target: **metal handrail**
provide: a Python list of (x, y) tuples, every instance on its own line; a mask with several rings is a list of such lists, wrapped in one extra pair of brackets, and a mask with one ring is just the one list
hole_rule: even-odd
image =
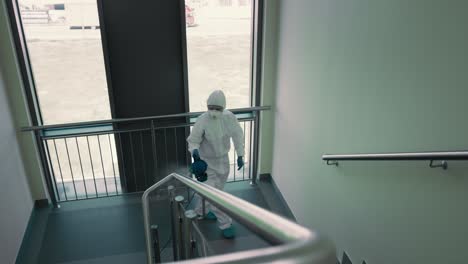
[[(430, 168), (440, 167), (447, 170), (447, 160), (468, 160), (468, 151), (438, 151), (436, 152), (413, 152), (391, 153), (378, 153), (356, 154), (328, 154), (322, 155), (322, 160), (327, 161), (327, 165), (338, 165), (337, 161), (343, 161), (372, 160), (403, 160), (426, 160), (430, 161)], [(432, 161), (439, 161), (443, 161), (438, 165), (434, 165)]]
[[(150, 126), (149, 128), (131, 129), (118, 130), (116, 129), (102, 131), (96, 132), (87, 132), (67, 133), (62, 135), (54, 136), (46, 135), (42, 135), (43, 140), (44, 139), (53, 139), (66, 138), (84, 136), (94, 136), (112, 134), (134, 132), (151, 131), (152, 129)], [(156, 130), (167, 129), (180, 128), (193, 126), (193, 123), (182, 123), (178, 125), (159, 126), (152, 128)], [(239, 123), (240, 122), (247, 121), (254, 121), (255, 119), (254, 117), (250, 117), (248, 118), (238, 118)]]
[(468, 151), (440, 151), (438, 152), (414, 152), (392, 153), (380, 153), (358, 154), (326, 154), (322, 156), (323, 160), (383, 160), (468, 160)]
[[(120, 118), (104, 120), (90, 121), (70, 123), (57, 124), (37, 126), (24, 127), (20, 130), (24, 132), (29, 131), (38, 131), (55, 128), (63, 128), (78, 127), (98, 125), (107, 124), (114, 124), (126, 122), (146, 121), (153, 120), (173, 118), (190, 117), (195, 117), (200, 115), (205, 112), (189, 112), (187, 113), (183, 113), (166, 115), (154, 116), (143, 117), (129, 118)], [(229, 109), (232, 113), (255, 112), (269, 110), (272, 108), (269, 106), (260, 106), (258, 107), (241, 108), (233, 109)]]
[(205, 258), (193, 259), (180, 262), (197, 264), (206, 263), (270, 263), (274, 261), (286, 261), (290, 263), (336, 264), (336, 256), (334, 247), (330, 241), (314, 232), (282, 217), (234, 196), (210, 186), (193, 180), (175, 173), (174, 172), (146, 190), (142, 197), (147, 253), (147, 259), (148, 263), (152, 263), (154, 253), (151, 243), (149, 196), (153, 191), (172, 180), (177, 180), (194, 191), (214, 205), (222, 210), (239, 222), (274, 246), (267, 248), (251, 250)]

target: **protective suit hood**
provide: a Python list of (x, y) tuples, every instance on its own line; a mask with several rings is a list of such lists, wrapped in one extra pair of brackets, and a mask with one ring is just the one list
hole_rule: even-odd
[(222, 106), (224, 110), (226, 107), (226, 98), (224, 94), (221, 90), (217, 90), (213, 92), (212, 92), (208, 98), (207, 102), (207, 106), (208, 105)]

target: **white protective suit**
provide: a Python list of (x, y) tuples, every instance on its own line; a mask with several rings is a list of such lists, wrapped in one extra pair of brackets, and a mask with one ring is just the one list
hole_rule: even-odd
[[(238, 156), (244, 156), (245, 149), (244, 146), (244, 138), (243, 131), (235, 115), (228, 110), (223, 110), (217, 117), (213, 117), (209, 111), (201, 115), (196, 122), (188, 139), (189, 152), (193, 153), (193, 150), (198, 149), (201, 159), (205, 161), (208, 165), (207, 174), (208, 178), (204, 183), (221, 190), (223, 189), (228, 177), (230, 168), (228, 154), (230, 150), (230, 139), (232, 138)], [(206, 202), (206, 212), (202, 212), (202, 208), (201, 199), (197, 199), (195, 210), (197, 214), (204, 215), (209, 211), (213, 212), (217, 217), (219, 228), (224, 229), (230, 227), (232, 222), (231, 218), (210, 204)], [(225, 109), (226, 105), (226, 100), (223, 92), (218, 90), (213, 92), (209, 97), (207, 101), (207, 105), (221, 106)]]

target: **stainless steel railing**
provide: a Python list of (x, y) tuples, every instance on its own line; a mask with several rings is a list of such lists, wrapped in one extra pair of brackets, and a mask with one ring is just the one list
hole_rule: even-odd
[[(355, 154), (326, 154), (322, 156), (322, 160), (327, 161), (327, 165), (333, 165), (337, 166), (339, 161), (376, 160), (425, 160), (430, 161), (430, 168), (440, 167), (444, 169), (448, 168), (447, 160), (468, 160), (468, 151), (438, 151), (436, 152), (412, 152), (390, 153), (377, 153)], [(441, 161), (440, 164), (434, 164), (434, 161)]]
[[(190, 132), (191, 127), (201, 112), (168, 115), (104, 120), (28, 127), (22, 128), (25, 132), (30, 131), (35, 134), (41, 160), (46, 176), (47, 185), (51, 194), (55, 194), (52, 200), (54, 204), (58, 202), (114, 196), (128, 193), (141, 192), (169, 173), (174, 171), (185, 174), (190, 164), (190, 156), (187, 151), (185, 139)], [(240, 171), (235, 170), (235, 159), (231, 158), (231, 174), (228, 181), (235, 181), (248, 180), (255, 181), (257, 152), (259, 115), (261, 111), (269, 110), (271, 107), (250, 107), (231, 110), (238, 118), (244, 131), (244, 143), (246, 147), (246, 166)], [(234, 149), (229, 155), (235, 156)]]
[[(105, 120), (91, 121), (70, 123), (35, 126), (23, 127), (20, 131), (42, 131), (46, 129), (58, 128), (91, 126), (105, 124), (111, 124), (126, 123), (130, 122), (158, 120), (185, 117), (190, 118), (197, 117), (205, 112), (190, 112), (188, 113), (173, 114), (167, 115), (154, 116), (131, 118), (117, 118)], [(252, 107), (232, 109), (228, 110), (235, 114), (238, 114), (252, 112), (257, 112), (269, 110), (272, 108), (269, 106), (260, 106), (258, 107)]]
[[(247, 263), (299, 263), (322, 264), (332, 264), (336, 263), (336, 257), (334, 247), (330, 241), (314, 232), (284, 218), (220, 190), (175, 173), (174, 172), (146, 190), (142, 196), (144, 223), (147, 253), (147, 264), (153, 264), (158, 258), (153, 247), (153, 239), (151, 230), (150, 209), (150, 194), (171, 181), (175, 180), (193, 191), (206, 200), (222, 210), (240, 223), (272, 245), (271, 247), (251, 250), (228, 254), (188, 260), (186, 255), (184, 256), (186, 260), (181, 263)], [(187, 230), (181, 230), (183, 235), (178, 237), (190, 237)], [(183, 249), (187, 252), (187, 248)]]

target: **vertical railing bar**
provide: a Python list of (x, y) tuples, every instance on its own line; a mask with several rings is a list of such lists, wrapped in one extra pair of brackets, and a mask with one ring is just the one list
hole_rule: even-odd
[(254, 185), (256, 184), (259, 170), (258, 164), (259, 162), (259, 143), (260, 133), (259, 135), (260, 127), (260, 112), (256, 112), (254, 111), (255, 116), (254, 121), (254, 133), (253, 135), (254, 139), (254, 143), (252, 144), (253, 148), (253, 152), (252, 150), (253, 156), (252, 168), (251, 171), (252, 171), (251, 184)]
[(87, 135), (86, 137), (87, 143), (90, 160), (90, 162), (93, 178), (95, 189), (96, 197), (99, 197), (97, 190), (97, 186), (95, 176), (94, 170), (93, 161), (90, 148), (89, 139)]
[(206, 215), (206, 202), (205, 198), (200, 196), (202, 200), (202, 217), (204, 218)]
[(106, 196), (109, 196), (108, 191), (106, 178), (105, 169), (103, 161), (101, 146), (100, 141), (99, 135), (97, 135), (98, 144), (100, 156), (101, 164), (103, 172), (104, 183), (106, 192)]
[(128, 189), (127, 182), (126, 174), (125, 159), (123, 155), (123, 153), (121, 135), (120, 133), (116, 133), (116, 136), (118, 136), (119, 140), (120, 151), (122, 159), (122, 170), (125, 188), (126, 190)]
[(50, 196), (50, 201), (53, 207), (53, 208), (57, 208), (61, 207), (58, 204), (56, 193), (55, 193), (53, 185), (51, 181), (51, 176), (47, 161), (48, 157), (46, 157), (45, 153), (44, 142), (45, 138), (43, 137), (44, 131), (43, 131), (38, 130), (34, 132), (35, 139), (37, 144), (39, 157), (43, 170), (40, 170), (44, 173), (47, 190)]
[(55, 193), (57, 198), (61, 201), (60, 197), (58, 193), (58, 189), (56, 180), (55, 171), (55, 170), (52, 163), (52, 159), (49, 148), (48, 140), (46, 139), (43, 141), (45, 142), (44, 146), (45, 144), (46, 157), (47, 155), (48, 162), (50, 169), (51, 174), (55, 188)]
[(235, 183), (236, 179), (236, 168), (237, 170), (236, 163), (237, 163), (236, 160), (236, 152), (234, 149), (233, 154), (233, 166), (234, 180), (233, 180)]
[(179, 195), (175, 197), (176, 204), (176, 208), (178, 219), (177, 218), (178, 229), (177, 227), (178, 231), (179, 229), (177, 243), (178, 241), (178, 247), (181, 259), (186, 259), (183, 241), (183, 237), (184, 231), (183, 227), (184, 209), (181, 203), (184, 201), (184, 197), (180, 195)]
[[(244, 149), (246, 144), (245, 143), (246, 127), (246, 121), (244, 121), (243, 124), (243, 128), (244, 128), (243, 133)], [(246, 153), (244, 150), (244, 159), (243, 174), (243, 180), (245, 180), (245, 174), (246, 160), (245, 153)]]
[(138, 190), (137, 179), (136, 174), (136, 170), (135, 159), (134, 152), (133, 141), (132, 132), (129, 132), (130, 144), (132, 157), (133, 173), (135, 185), (135, 192), (139, 191)]
[(65, 197), (65, 200), (68, 201), (68, 197), (66, 191), (64, 183), (63, 175), (61, 167), (61, 165), (58, 154), (56, 143), (55, 139), (53, 139), (54, 147), (59, 168), (60, 175), (62, 180), (62, 185)]
[(168, 156), (167, 141), (166, 128), (164, 128), (164, 136), (165, 146), (166, 162), (166, 172), (167, 172), (169, 165)]
[(117, 184), (115, 168), (114, 164), (113, 155), (112, 146), (110, 138), (110, 134), (108, 134), (109, 148), (110, 149), (111, 161), (113, 170), (115, 185), (116, 192), (117, 196), (119, 194)]
[(68, 159), (69, 166), (72, 179), (72, 181), (74, 189), (75, 195), (75, 199), (78, 199), (77, 194), (75, 182), (72, 168), (71, 161), (70, 157), (69, 152), (67, 141), (66, 137), (65, 139), (64, 137), (65, 146)]
[[(192, 159), (191, 154), (192, 153), (188, 154), (188, 153), (184, 156), (186, 156), (187, 168), (190, 167)], [(189, 126), (188, 129), (190, 131), (191, 126)], [(187, 146), (187, 142), (185, 141), (186, 142), (186, 146)]]
[(184, 250), (185, 250), (184, 254), (186, 259), (190, 259), (193, 258), (193, 249), (192, 245), (193, 232), (192, 227), (193, 229), (193, 224), (196, 220), (197, 215), (196, 214), (193, 210), (188, 210), (183, 213), (183, 225), (184, 229), (183, 236)]
[(151, 225), (150, 230), (151, 228), (152, 234), (151, 232), (152, 243), (152, 247), (154, 251), (154, 260), (153, 258), (154, 263), (161, 263), (161, 252), (160, 245), (159, 230), (158, 232), (159, 226), (157, 225)]
[(175, 210), (174, 191), (174, 186), (170, 185), (167, 189), (168, 190), (168, 194), (170, 205), (170, 211), (171, 231), (172, 240), (173, 256), (173, 260), (175, 261), (179, 260), (178, 250), (177, 243), (176, 238), (177, 240), (177, 233), (176, 218), (178, 221), (177, 211)]
[(144, 132), (140, 131), (140, 141), (142, 157), (143, 169), (143, 174), (145, 185), (144, 189), (146, 189), (148, 187), (146, 171), (146, 163), (144, 151), (143, 137), (143, 133)]
[(85, 195), (88, 200), (88, 196), (86, 182), (85, 178), (84, 173), (82, 162), (80, 151), (80, 150), (77, 138), (79, 137), (75, 137), (75, 141), (76, 143), (77, 149), (79, 160), (81, 170), (83, 181), (85, 191)]
[(249, 179), (252, 179), (252, 172), (253, 174), (252, 167), (253, 169), (252, 162), (252, 145), (253, 145), (252, 141), (253, 125), (253, 121), (250, 121), (249, 141), (249, 174)]
[(153, 181), (152, 183), (157, 181), (157, 159), (156, 140), (156, 133), (155, 129), (154, 120), (151, 120), (151, 128), (152, 144), (153, 162)]
[(175, 145), (176, 163), (177, 169), (179, 168), (178, 153), (178, 147), (177, 143), (178, 139), (177, 134), (177, 128), (174, 128)]

